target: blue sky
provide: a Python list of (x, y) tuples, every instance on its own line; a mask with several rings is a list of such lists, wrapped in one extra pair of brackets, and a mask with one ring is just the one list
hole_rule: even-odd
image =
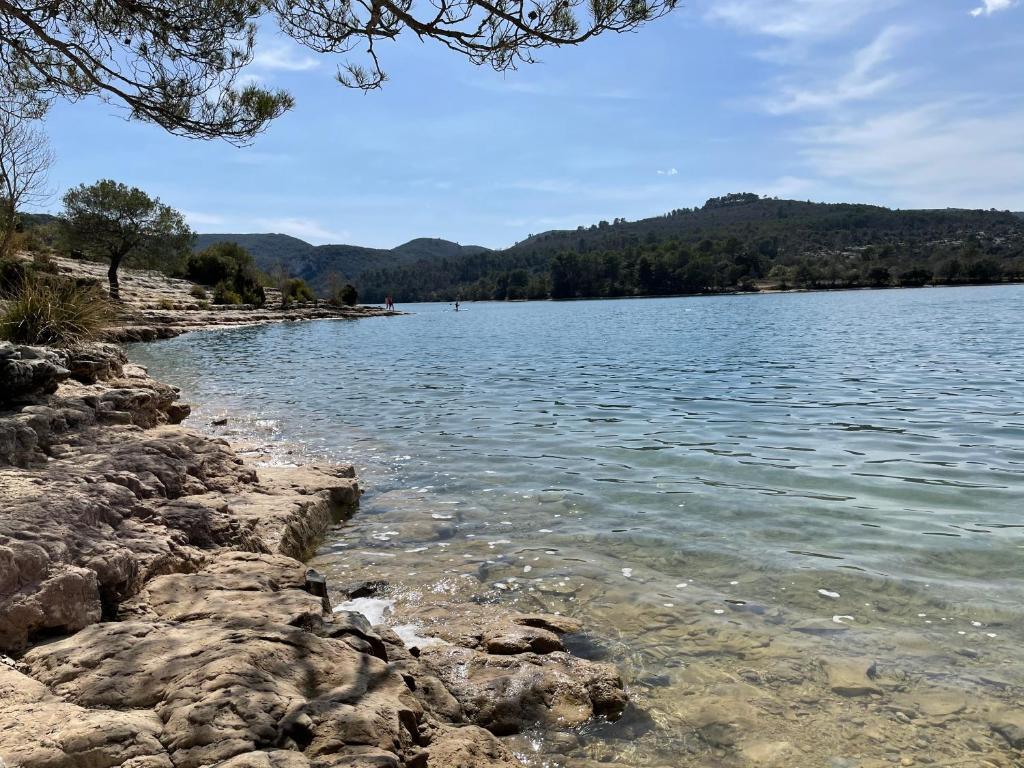
[(316, 56), (273, 34), (262, 36), (250, 75), (293, 92), (298, 105), (246, 148), (169, 136), (153, 126), (126, 121), (118, 108), (94, 100), (55, 106), (46, 122), (55, 152), (53, 211), (67, 187), (107, 176), (143, 188), (183, 211), (199, 232), (284, 232), (315, 243), (342, 242), (390, 248), (419, 235), (501, 248), (537, 232), (621, 217), (635, 219), (701, 203), (710, 196), (739, 191), (823, 201), (863, 201), (905, 208), (954, 206), (1024, 210), (1024, 4), (1009, 0), (689, 0), (673, 14), (630, 35), (608, 35), (578, 48), (542, 51), (540, 63), (503, 75), (473, 65), (436, 45), (408, 37), (379, 49), (391, 80), (382, 91), (365, 94), (346, 90), (332, 80), (338, 59)]

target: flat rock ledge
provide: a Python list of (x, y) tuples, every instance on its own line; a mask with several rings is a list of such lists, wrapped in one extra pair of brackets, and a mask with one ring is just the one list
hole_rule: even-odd
[(627, 703), (614, 668), (577, 659), (565, 652), (560, 636), (580, 629), (569, 619), (494, 611), (467, 613), (457, 632), (426, 649), (409, 648), (387, 627), (372, 627), (361, 613), (332, 610), (323, 579), (300, 561), (313, 552), (330, 526), (355, 510), (360, 492), (351, 466), (252, 469), (226, 443), (176, 426), (188, 413), (175, 390), (151, 379), (116, 347), (96, 345), (73, 351), (0, 348), (0, 655), (0, 735), (0, 762), (10, 768), (497, 768), (519, 764), (498, 736), (535, 725), (576, 726), (597, 715), (616, 717)]
[[(321, 301), (294, 304), (281, 309), (280, 292), (275, 289), (267, 289), (267, 302), (263, 307), (247, 306), (217, 305), (196, 297), (193, 292), (200, 286), (186, 280), (173, 278), (156, 271), (122, 268), (120, 272), (120, 311), (118, 320), (105, 333), (106, 341), (119, 343), (142, 342), (170, 338), (192, 331), (216, 329), (322, 319), (355, 319), (403, 314), (373, 306), (335, 307)], [(106, 264), (53, 255), (51, 259), (60, 273), (77, 281), (106, 287)], [(208, 285), (203, 291), (214, 291)], [(22, 254), (27, 261), (29, 254)]]

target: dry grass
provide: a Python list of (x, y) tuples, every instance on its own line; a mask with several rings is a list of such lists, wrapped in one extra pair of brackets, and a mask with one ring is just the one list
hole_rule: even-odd
[(83, 286), (66, 279), (29, 274), (11, 294), (5, 297), (0, 310), (0, 338), (22, 344), (60, 346), (72, 346), (97, 338), (115, 316), (114, 308), (102, 289), (93, 285)]

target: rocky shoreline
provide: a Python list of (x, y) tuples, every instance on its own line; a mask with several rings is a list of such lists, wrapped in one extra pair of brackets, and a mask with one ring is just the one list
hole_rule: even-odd
[[(115, 343), (142, 342), (170, 338), (192, 331), (322, 319), (344, 320), (404, 314), (374, 306), (334, 306), (325, 302), (293, 303), (286, 307), (281, 307), (280, 292), (271, 288), (266, 289), (267, 303), (262, 307), (213, 304), (195, 295), (196, 284), (151, 270), (121, 269), (121, 287), (120, 316), (105, 333), (104, 340)], [(100, 263), (54, 255), (47, 258), (56, 271), (79, 282), (106, 285), (106, 267)]]
[(227, 442), (177, 426), (190, 413), (174, 389), (149, 377), (114, 345), (95, 345), (77, 350), (51, 350), (3, 344), (0, 351), (0, 651), (0, 755), (7, 768), (75, 767), (182, 768), (414, 767), (479, 768), (520, 764), (498, 737), (540, 724), (576, 726), (595, 716), (617, 717), (627, 702), (616, 669), (567, 654), (561, 636), (581, 629), (565, 617), (518, 614), (498, 608), (455, 616), (443, 636), (409, 648), (388, 626), (372, 626), (361, 613), (333, 609), (323, 578), (303, 565), (331, 525), (355, 511), (359, 487), (349, 465), (254, 469), (238, 457)]

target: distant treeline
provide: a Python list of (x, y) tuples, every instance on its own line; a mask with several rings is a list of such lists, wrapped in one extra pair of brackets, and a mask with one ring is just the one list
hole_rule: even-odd
[(634, 222), (619, 220), (531, 237), (509, 249), (430, 260), (363, 273), (358, 282), (362, 298), (373, 303), (390, 291), (397, 301), (506, 300), (686, 294), (797, 288), (820, 289), (986, 283), (1024, 280), (1024, 218), (1009, 212), (960, 210), (902, 211), (864, 205), (810, 203), (762, 198), (751, 193), (711, 199), (700, 209), (679, 209), (660, 217)]

